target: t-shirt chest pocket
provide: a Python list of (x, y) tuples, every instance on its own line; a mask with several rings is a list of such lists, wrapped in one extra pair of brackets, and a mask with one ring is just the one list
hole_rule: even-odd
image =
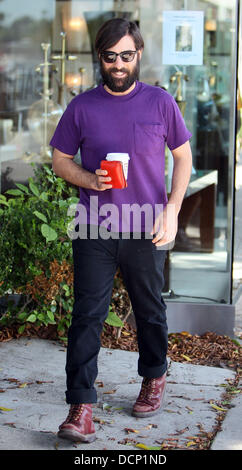
[(137, 154), (151, 156), (155, 153), (161, 151), (162, 147), (162, 143), (165, 139), (165, 132), (163, 124), (151, 123), (140, 122), (140, 123), (136, 122), (134, 125), (134, 132), (135, 150)]

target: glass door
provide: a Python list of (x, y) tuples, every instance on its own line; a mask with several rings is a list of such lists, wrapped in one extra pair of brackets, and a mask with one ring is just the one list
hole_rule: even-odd
[[(237, 2), (225, 0), (201, 1), (196, 0), (186, 1), (173, 0), (165, 1), (154, 0), (150, 5), (144, 1), (140, 4), (140, 25), (145, 41), (141, 80), (164, 88), (175, 97), (182, 112), (187, 126), (193, 135), (191, 141), (193, 157), (193, 169), (191, 179), (179, 217), (179, 228), (174, 248), (169, 254), (168, 272), (166, 289), (167, 299), (184, 302), (231, 303), (231, 266), (233, 186), (235, 128), (237, 29)], [(169, 192), (172, 170), (172, 157), (167, 149), (167, 188)]]

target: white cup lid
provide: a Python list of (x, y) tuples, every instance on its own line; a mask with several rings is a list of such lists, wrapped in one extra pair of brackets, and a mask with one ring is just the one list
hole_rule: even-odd
[(116, 152), (118, 153), (108, 153), (106, 157), (106, 160), (111, 161), (126, 161), (130, 159), (129, 154), (127, 153), (120, 153)]

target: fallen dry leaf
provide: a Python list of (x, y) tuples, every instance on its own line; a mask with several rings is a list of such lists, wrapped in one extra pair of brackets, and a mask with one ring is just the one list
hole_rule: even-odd
[(23, 383), (19, 385), (18, 388), (25, 388), (27, 385), (27, 383)]
[[(152, 427), (156, 427), (152, 424), (150, 424), (146, 426), (140, 429), (152, 429)], [(157, 428), (157, 425), (156, 426)]]
[(136, 430), (132, 428), (124, 428), (124, 432), (125, 430), (128, 434), (131, 433), (138, 433), (141, 431), (137, 430)]
[(102, 420), (103, 419), (97, 417), (93, 417), (93, 421), (96, 422), (98, 422), (100, 424), (111, 424), (107, 422), (108, 421)]
[(225, 409), (214, 404), (212, 404), (210, 403), (212, 408), (213, 408), (218, 411), (227, 411), (227, 409)]
[(102, 408), (104, 410), (108, 410), (112, 408), (112, 406), (107, 403), (103, 403)]
[(187, 431), (188, 429), (189, 431), (189, 427), (186, 427), (180, 430), (175, 430), (177, 431), (173, 434), (176, 435), (180, 435)]
[(11, 383), (19, 383), (20, 381), (18, 379), (14, 378), (6, 378), (2, 380), (7, 381)]
[(185, 406), (185, 408), (189, 410), (191, 412), (193, 412), (193, 409), (188, 406)]
[(98, 387), (101, 387), (99, 388), (104, 387), (104, 385), (102, 381), (96, 381), (95, 383), (99, 384), (98, 385)]
[(186, 355), (182, 354), (181, 353), (181, 357), (185, 358), (187, 361), (192, 361), (192, 359)]
[(39, 384), (50, 383), (54, 383), (54, 381), (41, 381), (37, 380), (36, 383)]
[(138, 443), (137, 445), (136, 443), (136, 447), (141, 448), (147, 450), (161, 450), (161, 447), (153, 446), (148, 446), (142, 443)]
[(198, 444), (194, 441), (189, 441), (186, 445), (186, 447), (189, 447)]
[(135, 439), (129, 438), (125, 438), (121, 441), (118, 441), (118, 444), (131, 445), (132, 443), (136, 443), (137, 441)]

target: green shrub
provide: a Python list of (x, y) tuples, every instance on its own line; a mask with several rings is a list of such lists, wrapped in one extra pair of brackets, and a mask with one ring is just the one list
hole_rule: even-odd
[[(71, 321), (71, 314), (73, 303), (73, 283), (72, 250), (71, 240), (67, 234), (67, 227), (72, 218), (66, 214), (69, 206), (78, 202), (78, 189), (56, 176), (48, 165), (39, 168), (34, 165), (34, 177), (29, 179), (29, 185), (16, 184), (17, 188), (8, 190), (4, 195), (0, 195), (0, 295), (4, 296), (8, 293), (21, 293), (23, 296), (21, 305), (10, 305), (0, 320), (0, 324), (4, 325), (19, 324), (19, 333), (23, 333), (26, 325), (34, 324), (36, 326), (56, 325), (58, 334), (64, 338)], [(110, 308), (110, 313), (107, 319), (107, 323), (114, 324), (121, 321)]]
[[(67, 218), (67, 209), (69, 204), (78, 202), (77, 191), (60, 178), (56, 177), (48, 166), (44, 165), (42, 169), (35, 168), (35, 178), (29, 178), (29, 187), (16, 183), (17, 189), (8, 190), (4, 195), (0, 195), (1, 212), (0, 223), (1, 236), (0, 241), (0, 295), (7, 290), (17, 291), (35, 276), (41, 273), (43, 269), (47, 270), (50, 262), (55, 259), (60, 261), (65, 259), (71, 263), (71, 241), (66, 234)], [(7, 200), (6, 195), (11, 196)]]

